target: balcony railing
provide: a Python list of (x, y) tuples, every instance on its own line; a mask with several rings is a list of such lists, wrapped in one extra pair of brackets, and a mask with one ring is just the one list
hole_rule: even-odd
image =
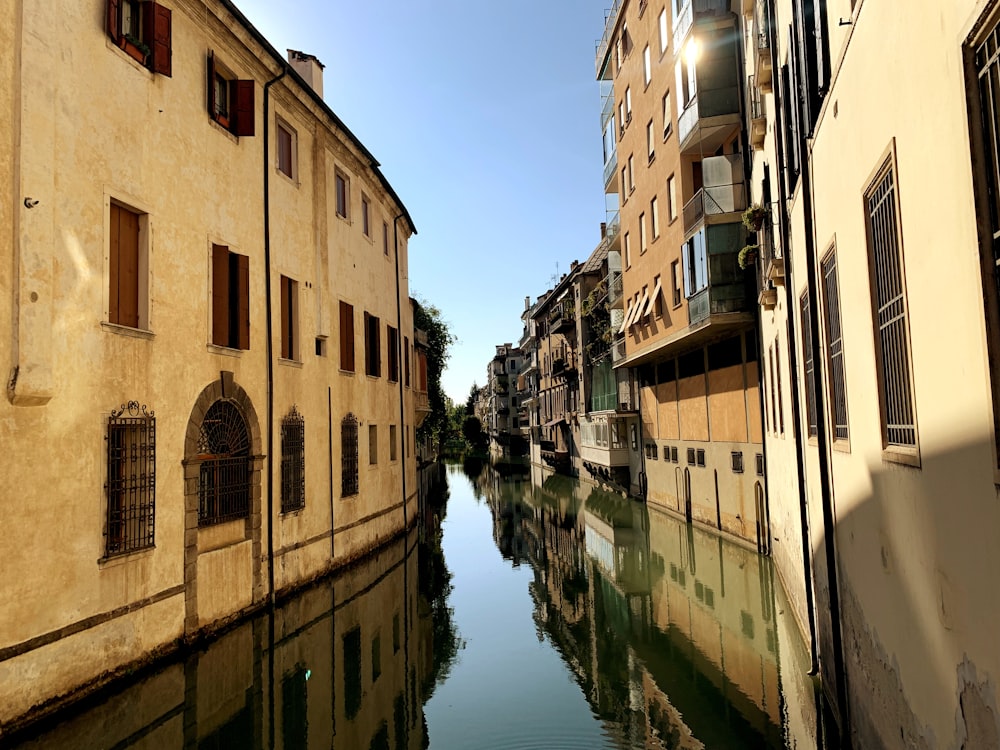
[(620, 232), (620, 215), (618, 210), (608, 212), (606, 224), (605, 236), (609, 243), (613, 242)]
[(611, 271), (607, 277), (608, 283), (608, 303), (609, 307), (616, 307), (623, 297), (623, 277), (621, 271)]
[(706, 216), (734, 213), (741, 212), (747, 207), (746, 200), (746, 188), (743, 182), (733, 184), (705, 187), (698, 191), (692, 199), (684, 206), (683, 211), (685, 232), (690, 232), (702, 222)]
[(558, 333), (564, 330), (568, 330), (576, 325), (575, 307), (572, 299), (567, 298), (556, 303), (549, 315), (549, 320), (550, 330), (554, 333)]
[(766, 134), (766, 116), (765, 99), (756, 83), (756, 77), (752, 75), (748, 79), (748, 88), (747, 92), (750, 112), (750, 138), (751, 146), (758, 149), (763, 147)]
[(615, 0), (607, 15), (605, 25), (605, 30), (603, 35), (596, 45), (596, 74), (599, 78), (602, 72), (609, 45), (616, 25), (617, 19), (621, 6), (621, 0)]
[(739, 88), (736, 84), (713, 89), (701, 89), (691, 100), (678, 119), (678, 134), (682, 149), (693, 145), (685, 143), (689, 137), (699, 124), (700, 120), (704, 120), (729, 115), (738, 115), (740, 111)]
[(755, 77), (757, 86), (763, 91), (769, 92), (773, 89), (772, 78), (771, 53), (771, 35), (766, 12), (766, 3), (761, 2), (757, 4), (754, 15), (755, 57)]
[(682, 50), (682, 46), (696, 20), (700, 17), (708, 15), (724, 16), (730, 12), (729, 0), (689, 0), (678, 14), (674, 22), (673, 41), (675, 54)]
[(615, 149), (608, 158), (604, 166), (603, 176), (606, 192), (617, 192), (617, 185), (611, 185), (612, 181), (617, 177), (618, 171), (618, 164), (617, 149)]

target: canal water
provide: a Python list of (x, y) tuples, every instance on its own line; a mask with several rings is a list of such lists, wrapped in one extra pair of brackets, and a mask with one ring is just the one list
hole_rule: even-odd
[(233, 628), (202, 649), (134, 678), (133, 683), (76, 707), (32, 736), (18, 738), (17, 748), (169, 748), (498, 749), (818, 748), (817, 698), (803, 645), (769, 560), (638, 503), (538, 469), (517, 473), (470, 464), (447, 466), (445, 486), (427, 504), (420, 527), (363, 562), (285, 602), (274, 611)]

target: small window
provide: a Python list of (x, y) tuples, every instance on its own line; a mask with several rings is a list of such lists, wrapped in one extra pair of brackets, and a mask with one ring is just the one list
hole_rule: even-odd
[(835, 248), (821, 261), (821, 269), (823, 289), (824, 327), (827, 350), (827, 363), (829, 375), (830, 394), (834, 441), (847, 440), (849, 435), (843, 343), (842, 337), (837, 262)]
[(316, 356), (321, 357), (327, 357), (326, 346), (326, 337), (315, 337), (315, 352)]
[(172, 11), (157, 2), (142, 0), (107, 0), (106, 13), (106, 30), (113, 43), (154, 73), (172, 77)]
[(645, 212), (639, 215), (640, 248), (640, 255), (644, 254), (647, 251), (648, 247)]
[(688, 465), (695, 465), (696, 461), (696, 452), (694, 448), (688, 448), (686, 452), (686, 460)]
[(381, 674), (381, 642), (380, 635), (377, 635), (372, 638), (371, 645), (371, 674), (372, 683), (375, 683), (379, 678)]
[(355, 344), (354, 321), (354, 306), (340, 300), (340, 369), (349, 372), (355, 372)]
[(643, 64), (644, 84), (648, 86), (651, 80), (651, 54), (649, 46), (647, 44), (643, 51)]
[(298, 333), (297, 315), (298, 311), (298, 295), (297, 282), (284, 276), (280, 276), (280, 320), (281, 342), (281, 359), (294, 360), (300, 356), (298, 340)]
[(349, 218), (350, 188), (350, 182), (348, 177), (338, 169), (335, 173), (336, 214), (343, 218)]
[(398, 329), (387, 325), (387, 346), (388, 380), (391, 382), (398, 382), (399, 378), (399, 355), (398, 348), (399, 344)]
[(811, 332), (811, 311), (808, 294), (808, 289), (802, 293), (800, 300), (803, 358), (803, 372), (806, 395), (806, 412), (808, 431), (808, 436), (814, 438), (817, 434), (817, 405), (814, 375), (815, 368)]
[(154, 414), (135, 401), (129, 401), (127, 406), (112, 412), (108, 420), (106, 437), (107, 463), (107, 515), (105, 531), (105, 555), (109, 557), (154, 546), (155, 506), (155, 462), (156, 422)]
[(403, 356), (404, 364), (404, 384), (408, 389), (411, 385), (411, 366), (410, 362), (411, 356), (409, 338), (404, 336)]
[(668, 46), (669, 35), (668, 26), (668, 18), (666, 9), (664, 8), (660, 13), (658, 20), (660, 54), (662, 55), (666, 50)]
[(368, 196), (362, 193), (361, 205), (362, 217), (362, 229), (364, 236), (371, 237), (370, 216), (370, 202)]
[(678, 454), (678, 448), (675, 446), (671, 448), (671, 461), (674, 463), (679, 463)]
[(227, 246), (213, 245), (212, 262), (212, 343), (221, 346), (238, 349), (250, 349), (249, 278), (249, 258), (229, 251)]
[(278, 118), (276, 129), (277, 153), (277, 169), (292, 180), (297, 179), (296, 169), (297, 163), (297, 133), (283, 121)]
[(630, 195), (635, 189), (635, 179), (634, 156), (630, 154), (628, 158), (628, 188)]
[(366, 371), (366, 375), (377, 377), (381, 377), (380, 321), (378, 317), (371, 315), (366, 311), (364, 316), (365, 327)]
[(763, 453), (755, 453), (755, 471), (757, 476), (764, 476), (764, 458)]
[(148, 243), (149, 239), (148, 224), (148, 215), (136, 212), (113, 201), (110, 205), (109, 241), (109, 292), (108, 321), (114, 324), (140, 329), (148, 329)]
[(668, 138), (672, 131), (672, 121), (673, 117), (671, 99), (671, 95), (668, 90), (664, 95), (662, 101), (663, 136), (664, 141)]
[(342, 485), (341, 496), (346, 497), (357, 495), (359, 490), (359, 427), (357, 418), (353, 414), (349, 414), (342, 420), (341, 431), (341, 461)]
[(397, 429), (397, 425), (390, 425), (389, 430), (389, 437), (390, 461), (398, 461)]
[(384, 255), (388, 257), (389, 255), (389, 249), (390, 245), (389, 240), (389, 226), (387, 222), (383, 222), (383, 247)]
[(631, 122), (632, 114), (632, 101), (631, 96), (630, 87), (627, 87), (625, 94), (625, 104), (626, 116), (625, 121), (626, 125)]
[(378, 436), (377, 425), (369, 425), (369, 446), (369, 465), (375, 465), (378, 463)]
[(678, 217), (678, 211), (676, 189), (676, 180), (674, 174), (667, 178), (668, 215), (669, 221), (672, 222)]
[(706, 464), (706, 454), (704, 449), (697, 449), (697, 465), (703, 468)]
[(625, 265), (626, 269), (631, 268), (631, 255), (630, 236), (627, 231), (624, 235), (625, 259)]
[(649, 120), (646, 131), (647, 147), (647, 153), (648, 161), (652, 162), (655, 157), (654, 120)]
[(681, 282), (679, 261), (674, 259), (671, 263), (672, 297), (672, 306), (675, 308), (680, 306), (682, 298)]
[(733, 473), (743, 473), (744, 471), (743, 453), (740, 451), (733, 451), (731, 454), (731, 465)]
[(304, 420), (294, 407), (282, 420), (281, 427), (281, 512), (285, 513), (303, 509), (305, 504), (304, 437)]
[(652, 236), (653, 241), (658, 238), (660, 233), (659, 225), (658, 198), (655, 196), (651, 199), (650, 208), (650, 213)]
[(217, 61), (213, 52), (208, 53), (208, 111), (211, 118), (221, 126), (236, 136), (253, 136), (255, 132), (255, 82), (251, 80), (238, 80), (236, 76)]

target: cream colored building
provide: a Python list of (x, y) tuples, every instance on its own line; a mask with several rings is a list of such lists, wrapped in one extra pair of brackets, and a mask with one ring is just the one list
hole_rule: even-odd
[(762, 329), (765, 357), (766, 451), (775, 558), (805, 632), (815, 631), (820, 672), (834, 714), (857, 748), (997, 747), (1000, 741), (997, 689), (1000, 661), (995, 632), (1000, 606), (993, 582), (1000, 567), (996, 550), (998, 466), (997, 277), (997, 63), (998, 7), (992, 0), (916, 1), (903, 7), (888, 0), (760, 0), (745, 3), (744, 25), (753, 139), (753, 200), (770, 205), (772, 220), (761, 255)]
[(413, 316), (406, 281), (412, 221), (373, 157), (322, 99), (322, 65), (301, 52), (278, 53), (228, 0), (88, 0), (82, 3), (26, 3), (4, 0), (0, 40), (0, 241), (3, 248), (0, 358), (8, 363), (6, 397), (0, 403), (4, 582), (0, 590), (0, 726), (46, 709), (82, 686), (92, 687), (149, 657), (245, 613), (398, 535), (416, 514)]

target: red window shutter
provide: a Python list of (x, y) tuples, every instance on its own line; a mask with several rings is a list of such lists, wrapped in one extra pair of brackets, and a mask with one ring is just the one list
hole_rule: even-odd
[(144, 33), (146, 42), (150, 48), (149, 67), (155, 73), (170, 77), (172, 76), (172, 59), (171, 38), (172, 16), (171, 10), (155, 2), (150, 2), (144, 13)]
[(213, 322), (212, 341), (216, 345), (229, 346), (229, 252), (226, 246), (213, 245), (212, 270), (212, 318)]
[(120, 209), (118, 261), (118, 320), (114, 321), (122, 325), (137, 328), (139, 324), (138, 311), (138, 259), (139, 217), (129, 210)]
[(112, 203), (110, 209), (110, 234), (109, 241), (110, 245), (109, 282), (109, 322), (116, 324), (119, 320), (119, 299), (118, 295), (119, 285), (118, 271), (119, 261), (120, 229), (120, 215), (122, 208)]
[(208, 111), (211, 118), (215, 119), (216, 115), (215, 98), (215, 75), (214, 52), (209, 50), (207, 61), (207, 95)]
[(119, 39), (120, 0), (108, 0), (107, 5), (107, 16), (106, 29), (109, 37), (117, 44)]
[(249, 260), (247, 256), (237, 255), (238, 271), (238, 319), (239, 323), (238, 338), (238, 348), (248, 350), (250, 346), (250, 321), (249, 298)]
[(232, 132), (238, 136), (255, 136), (255, 113), (254, 98), (255, 82), (251, 80), (238, 80), (230, 83), (234, 89), (233, 101), (234, 105)]
[(292, 359), (291, 344), (291, 332), (290, 328), (291, 320), (290, 310), (291, 298), (290, 279), (283, 276), (280, 277), (281, 345), (281, 358), (288, 359)]

